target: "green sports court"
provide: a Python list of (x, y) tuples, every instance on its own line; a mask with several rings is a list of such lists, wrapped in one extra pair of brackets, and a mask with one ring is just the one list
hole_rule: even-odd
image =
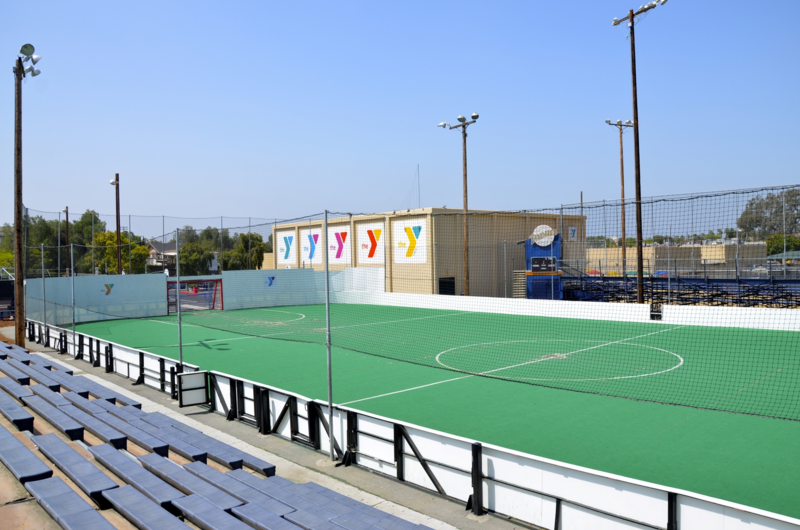
[[(793, 517), (800, 517), (796, 494), (800, 489), (800, 352), (796, 331), (712, 327), (649, 322), (627, 322), (339, 303), (331, 305), (331, 321), (334, 403), (522, 452), (718, 498)], [(200, 311), (182, 314), (183, 362), (318, 399), (327, 399), (325, 305), (301, 305), (227, 311)], [(76, 325), (76, 332), (174, 359), (179, 358), (177, 318), (169, 316), (94, 322)]]

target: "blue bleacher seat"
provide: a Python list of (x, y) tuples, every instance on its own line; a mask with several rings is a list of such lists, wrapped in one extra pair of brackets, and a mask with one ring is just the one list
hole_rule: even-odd
[(10, 432), (0, 424), (0, 460), (22, 484), (32, 481), (48, 478), (52, 476), (52, 469), (48, 466)]
[(59, 409), (84, 427), (85, 431), (88, 431), (105, 443), (109, 443), (117, 449), (127, 449), (127, 437), (112, 427), (108, 425), (91, 415), (72, 405), (64, 405)]
[(371, 517), (371, 519), (364, 518), (367, 522), (371, 522), (375, 525), (379, 525), (377, 521), (383, 521), (389, 519), (393, 519), (400, 522), (398, 524), (406, 523), (406, 521), (386, 513), (373, 507), (360, 502), (334, 491), (312, 482), (303, 484), (306, 488), (311, 489), (324, 496), (332, 499), (342, 504), (355, 509), (361, 514)]
[(96, 400), (95, 404), (103, 408), (107, 412), (127, 422), (138, 420), (139, 418), (135, 415), (120, 407), (105, 400)]
[(80, 385), (88, 391), (93, 398), (109, 401), (112, 403), (116, 403), (116, 394), (108, 388), (85, 377), (78, 376), (75, 378), (80, 380)]
[(96, 414), (106, 412), (103, 408), (95, 404), (95, 401), (82, 397), (78, 393), (72, 392), (66, 392), (61, 395), (73, 405), (90, 414)]
[(29, 397), (23, 398), (24, 403), (42, 417), (54, 427), (58, 430), (66, 435), (72, 440), (83, 440), (84, 427), (79, 424), (56, 407), (52, 406), (39, 396), (34, 395)]
[(373, 525), (359, 518), (354, 514), (352, 515), (341, 515), (341, 516), (331, 520), (331, 522), (347, 530), (368, 530), (374, 527)]
[(69, 401), (62, 396), (60, 392), (55, 392), (43, 385), (32, 385), (28, 387), (32, 393), (42, 398), (50, 404), (56, 407), (69, 404)]
[(194, 462), (183, 465), (184, 469), (194, 474), (246, 503), (257, 505), (278, 517), (294, 511), (294, 509), (259, 491), (221, 472), (214, 468), (200, 462)]
[(227, 472), (226, 474), (234, 478), (297, 510), (302, 510), (310, 513), (322, 519), (329, 520), (339, 516), (340, 514), (322, 507), (301, 496), (291, 492), (278, 485), (271, 483), (271, 479), (261, 479), (241, 469)]
[(39, 355), (35, 354), (28, 354), (27, 360), (33, 365), (37, 365), (41, 367), (49, 369), (53, 366), (52, 362)]
[(233, 507), (243, 505), (242, 501), (230, 495), (199, 477), (187, 471), (182, 467), (166, 458), (152, 453), (138, 457), (145, 468), (187, 495), (198, 494), (218, 508), (225, 511), (230, 511)]
[(252, 530), (251, 527), (237, 519), (232, 515), (220, 509), (199, 495), (193, 494), (174, 501), (173, 505), (183, 513), (184, 517), (205, 530)]
[(169, 445), (170, 450), (192, 461), (199, 461), (205, 463), (207, 460), (207, 453), (186, 441), (176, 437), (146, 422), (139, 420), (129, 422), (129, 425), (138, 428)]
[(74, 491), (59, 477), (51, 477), (46, 479), (29, 482), (25, 483), (26, 488), (42, 507), (53, 519), (57, 520), (61, 517), (69, 516), (78, 513), (86, 511), (94, 511), (93, 507)]
[(148, 413), (144, 420), (153, 425), (157, 427), (162, 428), (173, 427), (175, 423), (180, 423), (159, 412), (151, 412), (153, 413)]
[(46, 386), (51, 390), (56, 392), (60, 390), (60, 385), (48, 376), (29, 366), (19, 361), (13, 360), (5, 361), (14, 368), (40, 384)]
[(162, 441), (135, 427), (113, 415), (106, 412), (94, 414), (94, 417), (122, 433), (128, 438), (129, 442), (132, 442), (149, 451), (164, 456), (168, 456), (169, 445)]
[(133, 405), (126, 405), (120, 408), (126, 411), (137, 416), (137, 417), (141, 419), (149, 415), (148, 413), (143, 411), (139, 408)]
[(233, 508), (232, 513), (237, 517), (252, 527), (258, 530), (298, 530), (299, 527), (257, 504), (250, 503), (239, 507)]
[(57, 521), (63, 530), (116, 530), (114, 526), (109, 522), (97, 511), (93, 510), (89, 511), (84, 511), (67, 516), (59, 517)]
[(171, 419), (174, 427), (192, 436), (194, 440), (198, 441), (199, 446), (207, 450), (213, 446), (231, 455), (242, 459), (242, 465), (260, 472), (269, 477), (275, 475), (276, 467), (272, 464), (241, 450), (207, 435), (198, 430)]
[(0, 391), (0, 413), (12, 423), (20, 431), (33, 431), (33, 426), (34, 418), (26, 411), (13, 399), (4, 392)]
[(221, 448), (214, 444), (210, 444), (203, 438), (198, 438), (178, 429), (174, 427), (163, 427), (162, 430), (199, 448), (207, 453), (207, 457), (223, 465), (232, 469), (239, 469), (242, 465), (242, 459), (241, 457)]
[(39, 435), (33, 438), (40, 450), (44, 454), (85, 493), (103, 508), (108, 506), (101, 494), (105, 490), (117, 488), (117, 483), (101, 471), (69, 445), (54, 434)]
[(306, 530), (341, 530), (342, 527), (335, 525), (329, 520), (323, 517), (320, 517), (311, 511), (299, 510), (284, 516), (284, 519)]
[(139, 529), (144, 530), (186, 530), (190, 528), (132, 486), (128, 485), (102, 493), (115, 509)]
[(21, 385), (10, 377), (0, 377), (0, 388), (13, 397), (22, 403), (22, 398), (33, 395), (29, 388)]
[(51, 372), (50, 377), (59, 384), (63, 393), (69, 391), (77, 394), (84, 398), (89, 398), (89, 391), (80, 384), (83, 378), (64, 375), (58, 372)]
[(30, 377), (13, 366), (7, 361), (0, 361), (0, 371), (10, 378), (14, 380), (19, 384), (25, 386), (30, 385)]
[(161, 507), (174, 512), (172, 505), (173, 501), (184, 496), (182, 493), (139, 465), (132, 459), (107, 444), (91, 447), (88, 450), (108, 469), (128, 484), (134, 487)]

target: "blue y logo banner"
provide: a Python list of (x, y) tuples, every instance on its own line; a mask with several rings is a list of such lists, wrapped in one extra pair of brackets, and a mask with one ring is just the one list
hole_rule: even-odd
[(284, 260), (288, 260), (290, 255), (291, 247), (293, 240), (293, 236), (286, 236), (288, 237), (284, 237), (285, 251)]
[(267, 287), (271, 287), (272, 286), (274, 281), (277, 278), (274, 276), (270, 277), (267, 277), (268, 284)]

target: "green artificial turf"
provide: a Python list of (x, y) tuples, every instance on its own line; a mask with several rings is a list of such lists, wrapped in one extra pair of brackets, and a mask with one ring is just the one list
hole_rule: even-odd
[[(731, 413), (727, 411), (800, 419), (798, 333), (789, 332), (535, 317), (359, 305), (333, 305), (332, 315), (334, 402), (369, 412), (519, 451), (715, 497), (799, 518), (794, 492), (800, 491), (800, 421)], [(319, 399), (327, 398), (324, 306), (299, 306), (235, 311), (183, 314), (183, 353), (185, 362)], [(78, 332), (177, 359), (177, 321), (172, 317), (79, 324)]]

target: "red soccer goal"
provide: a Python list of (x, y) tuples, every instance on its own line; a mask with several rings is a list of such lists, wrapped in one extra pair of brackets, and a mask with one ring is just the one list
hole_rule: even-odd
[(173, 313), (177, 312), (177, 307), (178, 295), (180, 300), (181, 311), (220, 310), (224, 309), (222, 286), (222, 279), (205, 279), (203, 280), (181, 280), (178, 288), (178, 282), (173, 280), (167, 282), (168, 313)]

